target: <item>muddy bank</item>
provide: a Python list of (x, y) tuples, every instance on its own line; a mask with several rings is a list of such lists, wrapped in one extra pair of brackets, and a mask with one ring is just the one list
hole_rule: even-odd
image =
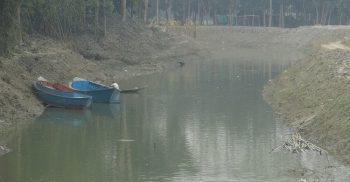
[(283, 121), (289, 126), (300, 132), (307, 138), (336, 156), (346, 163), (350, 164), (350, 116), (349, 112), (350, 106), (350, 63), (349, 59), (350, 55), (348, 40), (349, 30), (334, 28), (334, 34), (328, 36), (314, 44), (314, 48), (311, 54), (296, 62), (293, 65), (267, 84), (264, 90), (264, 97)]
[(77, 35), (76, 37), (65, 40), (56, 40), (38, 35), (27, 36), (24, 40), (23, 44), (17, 47), (14, 53), (8, 58), (0, 58), (0, 102), (1, 106), (0, 111), (0, 141), (6, 141), (6, 136), (14, 129), (18, 128), (18, 126), (29, 122), (41, 114), (44, 108), (41, 103), (37, 100), (32, 91), (32, 84), (38, 76), (42, 76), (52, 81), (63, 83), (68, 83), (69, 80), (76, 76), (102, 82), (107, 84), (136, 76), (178, 67), (177, 61), (188, 61), (192, 59), (198, 59), (200, 47), (188, 38), (183, 36), (171, 35), (165, 33), (156, 28), (151, 28), (135, 21), (123, 22), (116, 18), (113, 25), (109, 25), (107, 36), (96, 39), (90, 34)]

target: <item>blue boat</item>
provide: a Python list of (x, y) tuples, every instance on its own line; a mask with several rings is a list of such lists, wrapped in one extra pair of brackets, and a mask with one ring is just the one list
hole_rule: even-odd
[(93, 102), (98, 103), (119, 103), (120, 90), (116, 87), (108, 86), (80, 78), (75, 78), (69, 83), (69, 87), (75, 91), (84, 94), (88, 95), (93, 97), (92, 98)]
[(53, 107), (70, 108), (78, 109), (82, 109), (90, 107), (92, 102), (92, 97), (87, 95), (80, 94), (75, 92), (71, 89), (63, 85), (56, 83), (52, 83), (45, 81), (38, 81), (34, 83), (35, 94), (45, 105)]

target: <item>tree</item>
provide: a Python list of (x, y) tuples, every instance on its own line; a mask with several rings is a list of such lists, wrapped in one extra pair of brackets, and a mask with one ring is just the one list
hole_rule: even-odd
[(148, 0), (144, 0), (144, 23), (147, 23), (148, 17), (148, 9), (149, 3), (148, 5), (149, 1)]
[(274, 1), (270, 0), (269, 13), (269, 27), (272, 27), (273, 23), (272, 24), (272, 20), (273, 8), (272, 10), (273, 5), (272, 7), (273, 2)]
[(156, 0), (156, 22), (158, 26), (159, 24), (159, 0)]
[(18, 18), (18, 13), (20, 6), (20, 0), (2, 0), (0, 3), (0, 55), (5, 55), (9, 53), (12, 48), (16, 45), (19, 28), (17, 24)]
[(126, 19), (126, 0), (121, 0), (121, 7), (120, 5), (121, 9), (120, 12), (121, 10), (122, 21), (125, 21)]

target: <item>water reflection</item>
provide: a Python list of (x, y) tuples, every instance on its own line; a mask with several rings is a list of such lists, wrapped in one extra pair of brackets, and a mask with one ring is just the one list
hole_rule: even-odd
[(89, 110), (84, 111), (78, 110), (66, 110), (58, 108), (47, 108), (42, 115), (37, 118), (37, 122), (44, 122), (54, 124), (66, 124), (74, 126), (79, 126), (88, 120), (91, 116), (91, 114)]
[(120, 116), (120, 104), (106, 104), (94, 103), (91, 110), (92, 114), (92, 117), (103, 117), (107, 119), (108, 120), (114, 119), (118, 119)]
[[(101, 179), (100, 172), (105, 171), (104, 166), (108, 166), (110, 161), (105, 158), (105, 151), (114, 152), (110, 149), (103, 149), (110, 145), (104, 141), (111, 141), (106, 138), (114, 134), (106, 130), (118, 114), (118, 107), (105, 105), (91, 111), (71, 111), (59, 109), (48, 109), (39, 117), (37, 121), (26, 130), (19, 134), (17, 138), (10, 143), (9, 147), (14, 149), (14, 151), (0, 159), (0, 178), (7, 182), (16, 181), (20, 182), (25, 181), (97, 181)], [(104, 117), (94, 114), (97, 112), (101, 113), (102, 109)], [(103, 118), (108, 119), (108, 123), (101, 121)]]
[[(31, 181), (85, 182), (106, 181), (116, 182), (139, 181), (250, 181), (299, 181), (302, 172), (308, 181), (323, 180), (346, 181), (349, 177), (349, 169), (340, 165), (330, 157), (330, 164), (325, 159), (314, 154), (294, 155), (283, 153), (269, 154), (270, 150), (280, 144), (285, 134), (291, 132), (273, 118), (271, 109), (266, 105), (261, 96), (262, 87), (270, 78), (285, 68), (282, 66), (241, 58), (245, 61), (229, 60), (217, 60), (208, 62), (198, 61), (169, 73), (137, 78), (129, 82), (130, 85), (150, 85), (147, 89), (139, 94), (129, 94), (121, 96), (121, 104), (105, 105), (107, 104), (94, 105), (91, 111), (84, 113), (67, 112), (48, 110), (32, 125), (26, 130), (20, 133), (9, 145), (14, 151), (0, 158), (0, 181), (12, 182)], [(329, 164), (337, 167), (327, 169), (327, 174), (315, 172), (324, 170)]]

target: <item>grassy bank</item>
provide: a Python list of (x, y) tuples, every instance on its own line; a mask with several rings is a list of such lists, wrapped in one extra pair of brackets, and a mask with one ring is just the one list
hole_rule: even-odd
[(303, 133), (304, 136), (337, 156), (344, 161), (350, 163), (350, 91), (350, 62), (348, 58), (350, 57), (350, 52), (346, 44), (336, 44), (332, 42), (318, 46), (316, 51), (309, 56), (295, 63), (276, 78), (267, 84), (264, 90), (264, 97), (273, 108), (280, 116), (285, 123), (290, 126)]

